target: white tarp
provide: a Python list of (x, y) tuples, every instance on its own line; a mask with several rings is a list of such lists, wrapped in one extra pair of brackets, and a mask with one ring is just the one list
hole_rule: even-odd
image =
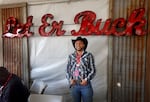
[[(67, 101), (64, 102), (71, 102), (69, 96), (69, 89), (68, 82), (66, 78), (65, 73), (68, 55), (74, 51), (74, 49), (72, 45), (71, 39), (75, 39), (77, 37), (70, 36), (66, 36), (68, 37), (36, 37), (30, 38), (30, 55), (31, 79), (33, 80), (38, 79), (43, 80), (46, 84), (47, 82), (48, 86), (45, 91), (45, 94), (53, 94), (66, 96), (65, 97)], [(107, 84), (107, 61), (108, 49), (107, 44), (108, 46), (108, 40), (106, 36), (86, 36), (89, 42), (87, 50), (88, 51), (92, 52), (95, 58), (95, 62), (97, 71), (96, 76), (92, 81), (92, 82), (94, 89), (94, 102), (99, 102), (101, 99), (101, 102), (106, 102)]]
[[(82, 1), (74, 2), (56, 3), (36, 5), (29, 5), (28, 8), (28, 16), (33, 16), (33, 26), (34, 26), (33, 30), (36, 36), (39, 36), (39, 26), (43, 25), (42, 24), (41, 21), (42, 17), (46, 14), (51, 14), (55, 17), (53, 19), (48, 22), (51, 26), (52, 24), (52, 22), (55, 21), (60, 22), (61, 20), (65, 22), (64, 23), (62, 29), (66, 31), (65, 35), (70, 35), (70, 31), (72, 30), (76, 30), (78, 31), (80, 26), (74, 23), (74, 19), (77, 14), (81, 12), (86, 11), (86, 10), (95, 12), (96, 16), (96, 18), (95, 23), (97, 19), (102, 19), (102, 23), (105, 22), (106, 19), (108, 19), (108, 8), (109, 4), (108, 0), (83, 0), (85, 1), (80, 0)], [(47, 28), (47, 29), (51, 27), (52, 26), (48, 27)]]
[[(71, 36), (54, 36), (46, 37), (36, 36), (39, 35), (38, 30), (38, 28), (41, 24), (41, 19), (44, 14), (50, 13), (54, 15), (54, 20), (58, 21), (63, 20), (64, 22), (64, 29), (68, 31), (64, 34), (66, 35), (70, 35), (70, 30), (77, 29), (80, 27), (76, 25), (75, 25), (73, 21), (76, 14), (82, 11), (87, 10), (91, 10), (95, 12), (97, 16), (97, 19), (101, 18), (104, 20), (108, 18), (108, 0), (85, 0), (83, 1), (74, 2), (66, 3), (67, 2), (61, 3), (57, 3), (38, 5), (30, 5), (28, 10), (29, 14), (27, 15), (32, 15), (33, 17), (33, 22), (34, 26), (32, 30), (36, 33), (35, 34), (34, 36), (29, 38), (30, 63), (31, 73), (31, 80), (36, 80), (36, 79), (44, 81), (48, 86), (46, 88), (44, 92), (44, 94), (50, 94), (63, 95), (65, 100), (65, 102), (72, 102), (72, 99), (69, 93), (69, 89), (68, 82), (66, 78), (65, 73), (68, 55), (74, 51), (74, 49), (72, 45), (71, 39), (75, 39), (77, 37)], [(108, 45), (108, 36), (83, 36), (88, 39), (89, 43), (87, 50), (87, 51), (92, 52), (95, 58), (95, 62), (97, 71), (96, 76), (92, 81), (92, 83), (94, 90), (94, 102), (106, 102), (107, 100), (107, 67)]]

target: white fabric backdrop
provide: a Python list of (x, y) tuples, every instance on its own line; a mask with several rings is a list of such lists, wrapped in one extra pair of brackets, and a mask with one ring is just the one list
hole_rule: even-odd
[[(75, 39), (77, 37), (70, 36), (66, 36), (68, 37), (32, 37), (30, 40), (30, 55), (31, 79), (33, 80), (38, 79), (43, 80), (46, 84), (47, 82), (48, 86), (45, 91), (44, 93), (47, 94), (53, 94), (62, 95), (64, 96), (66, 101), (64, 102), (71, 102), (71, 99), (69, 93), (69, 89), (68, 82), (66, 78), (65, 73), (68, 55), (74, 51), (74, 49), (72, 45), (71, 39)], [(95, 62), (97, 71), (96, 76), (92, 81), (93, 86), (94, 90), (94, 102), (106, 102), (107, 88), (107, 67), (108, 43), (108, 38), (105, 36), (86, 36), (89, 42), (88, 46), (87, 51), (92, 52), (95, 58)]]
[[(77, 14), (84, 11), (89, 10), (90, 10), (96, 13), (96, 20), (98, 19), (102, 19), (102, 24), (104, 23), (107, 18), (108, 20), (108, 14), (109, 0), (80, 0), (82, 1), (70, 2), (52, 3), (45, 4), (39, 5), (29, 5), (28, 8), (28, 16), (33, 16), (33, 25), (34, 27), (32, 29), (36, 36), (40, 36), (39, 35), (38, 29), (39, 31), (39, 26), (42, 25), (41, 20), (42, 16), (43, 16), (48, 13), (53, 15), (54, 17), (53, 19), (49, 21), (50, 25), (54, 21), (60, 22), (62, 19), (64, 22), (62, 29), (62, 30), (66, 30), (65, 36), (66, 35), (70, 35), (70, 31), (73, 30), (74, 30), (78, 31), (80, 26), (74, 23), (74, 19)], [(50, 28), (49, 26), (48, 28)]]
[[(77, 37), (71, 36), (64, 36), (56, 37), (58, 36), (43, 37), (39, 36), (38, 29), (41, 24), (41, 19), (43, 15), (49, 13), (53, 14), (54, 18), (54, 20), (60, 22), (58, 21), (62, 20), (64, 21), (64, 25), (63, 27), (66, 31), (65, 35), (70, 35), (70, 31), (74, 29), (77, 30), (79, 29), (79, 25), (75, 25), (73, 21), (76, 14), (82, 11), (87, 10), (91, 10), (95, 12), (97, 16), (97, 20), (98, 19), (102, 18), (102, 20), (106, 20), (108, 17), (108, 0), (83, 0), (83, 1), (59, 3), (46, 4), (40, 5), (30, 5), (28, 8), (29, 15), (33, 15), (33, 22), (34, 26), (32, 29), (35, 34), (34, 36), (29, 38), (30, 60), (31, 76), (31, 80), (40, 79), (44, 81), (48, 86), (45, 91), (44, 94), (52, 94), (63, 95), (65, 100), (65, 102), (72, 102), (72, 99), (69, 93), (68, 81), (67, 80), (65, 76), (65, 72), (67, 61), (68, 55), (74, 51), (74, 49), (71, 42), (71, 39), (75, 39)], [(107, 100), (107, 66), (108, 44), (108, 37), (106, 36), (86, 36), (87, 40), (88, 38), (89, 44), (87, 50), (90, 52), (92, 52), (95, 58), (96, 67), (97, 71), (96, 76), (92, 81), (93, 89), (94, 87), (94, 102), (106, 102)]]

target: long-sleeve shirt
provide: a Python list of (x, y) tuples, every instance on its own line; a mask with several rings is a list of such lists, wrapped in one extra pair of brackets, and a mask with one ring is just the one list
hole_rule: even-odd
[[(80, 64), (78, 64), (76, 59), (77, 57), (77, 56), (76, 52), (73, 53), (69, 55), (67, 67), (66, 71), (67, 75), (66, 76), (68, 80), (74, 79), (75, 80), (80, 80), (84, 79), (88, 81), (90, 81), (95, 76), (96, 70), (95, 65), (94, 58), (92, 54), (93, 53), (90, 53), (86, 51), (82, 54), (82, 55), (80, 59)], [(78, 71), (78, 76), (75, 75), (77, 69)]]

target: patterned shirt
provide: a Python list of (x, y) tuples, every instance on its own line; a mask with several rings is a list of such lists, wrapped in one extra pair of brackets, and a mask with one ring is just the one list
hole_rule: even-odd
[(77, 56), (76, 52), (75, 52), (70, 55), (69, 55), (67, 67), (66, 74), (67, 72), (67, 79), (69, 80), (73, 79), (78, 80), (84, 79), (89, 81), (89, 80), (93, 79), (93, 78), (95, 75), (96, 71), (94, 59), (93, 55), (90, 53), (85, 51), (82, 55), (80, 59), (80, 63), (79, 64), (77, 60)]

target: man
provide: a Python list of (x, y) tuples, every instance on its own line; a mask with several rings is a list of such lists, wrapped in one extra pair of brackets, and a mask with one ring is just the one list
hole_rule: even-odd
[(28, 101), (29, 91), (26, 86), (24, 86), (21, 79), (17, 76), (16, 75), (9, 72), (8, 71), (5, 67), (0, 67), (0, 88), (1, 86), (0, 91), (0, 102), (26, 102)]
[(74, 40), (72, 40), (72, 43), (75, 49), (75, 52), (70, 55), (69, 55), (67, 67), (66, 71), (67, 73), (67, 79), (69, 80), (71, 91), (71, 93), (73, 97), (73, 101), (76, 102), (81, 102), (81, 98), (83, 102), (92, 102), (93, 100), (93, 90), (90, 79), (91, 81), (95, 75), (96, 71), (95, 65), (94, 58), (92, 54), (86, 51), (86, 50), (88, 43), (87, 39), (86, 38), (78, 37)]

